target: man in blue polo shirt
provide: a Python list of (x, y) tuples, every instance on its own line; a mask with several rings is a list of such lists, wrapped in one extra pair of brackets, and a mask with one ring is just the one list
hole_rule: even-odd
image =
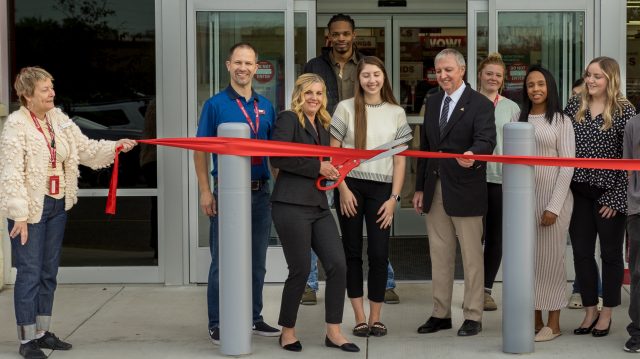
[[(251, 138), (270, 139), (275, 119), (273, 105), (264, 97), (252, 90), (252, 80), (257, 68), (257, 52), (253, 46), (247, 43), (238, 43), (231, 47), (226, 65), (230, 75), (230, 85), (223, 91), (217, 94), (205, 102), (198, 125), (197, 137), (217, 137), (217, 128), (221, 123), (232, 122), (247, 123), (251, 130)], [(266, 269), (266, 255), (271, 225), (271, 209), (268, 182), (270, 175), (267, 157), (251, 157), (252, 229), (252, 258), (253, 334), (265, 336), (278, 336), (281, 331), (266, 324), (261, 315), (263, 305), (262, 294)], [(219, 271), (218, 210), (216, 200), (216, 190), (212, 191), (210, 187), (208, 153), (195, 151), (194, 160), (200, 195), (200, 207), (205, 214), (210, 217), (210, 250), (212, 259), (209, 274), (207, 296), (208, 301), (209, 335), (214, 344), (219, 344)], [(213, 155), (213, 168), (211, 174), (217, 184), (217, 155)]]

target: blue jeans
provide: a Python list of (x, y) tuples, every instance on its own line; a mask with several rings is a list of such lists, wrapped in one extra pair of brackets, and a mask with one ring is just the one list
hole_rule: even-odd
[[(48, 330), (49, 318), (51, 317), (55, 291), (57, 284), (57, 276), (61, 253), (62, 244), (67, 216), (64, 199), (55, 199), (45, 195), (42, 217), (39, 223), (28, 224), (28, 240), (25, 245), (21, 245), (20, 236), (11, 239), (12, 253), (17, 273), (14, 289), (14, 306), (17, 325), (21, 327), (28, 327), (28, 332), (35, 333), (34, 329), (43, 330)], [(14, 221), (9, 219), (8, 224), (9, 233), (13, 229)], [(23, 333), (24, 339), (33, 339)]]
[[(266, 271), (266, 256), (272, 220), (271, 211), (270, 195), (268, 186), (264, 186), (261, 190), (251, 192), (252, 196), (252, 297), (253, 323), (255, 323), (263, 320), (261, 313), (263, 305), (263, 300), (262, 293)], [(207, 293), (208, 311), (208, 328), (214, 328), (219, 326), (219, 253), (218, 228), (218, 216), (210, 217), (210, 250), (212, 259), (209, 272)]]
[[(318, 268), (317, 264), (318, 258), (315, 252), (311, 249), (311, 264), (309, 276), (307, 281), (307, 285), (315, 292), (317, 292), (319, 288), (318, 285)], [(394, 271), (392, 267), (390, 261), (387, 270), (387, 278), (386, 289), (395, 289), (396, 285), (394, 278)]]

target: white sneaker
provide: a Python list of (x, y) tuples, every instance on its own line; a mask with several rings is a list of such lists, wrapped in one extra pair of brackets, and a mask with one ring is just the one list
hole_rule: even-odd
[(582, 300), (581, 297), (580, 293), (573, 293), (570, 298), (568, 303), (567, 308), (572, 309), (579, 309), (583, 308)]

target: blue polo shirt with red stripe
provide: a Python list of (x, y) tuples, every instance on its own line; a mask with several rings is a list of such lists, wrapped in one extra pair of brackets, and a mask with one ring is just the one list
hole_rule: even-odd
[[(217, 137), (217, 129), (220, 124), (231, 122), (248, 123), (243, 111), (238, 106), (236, 99), (239, 99), (247, 114), (250, 118), (254, 127), (256, 127), (256, 116), (254, 106), (254, 100), (257, 101), (260, 122), (259, 123), (257, 138), (267, 140), (271, 139), (273, 128), (275, 121), (275, 112), (273, 106), (269, 100), (253, 91), (248, 101), (240, 95), (229, 85), (225, 90), (215, 95), (206, 101), (203, 106), (198, 125), (196, 137)], [(251, 180), (266, 180), (270, 178), (270, 173), (268, 165), (268, 157), (262, 157), (261, 164), (251, 164)], [(212, 154), (213, 167), (211, 173), (214, 178), (217, 177), (217, 154)], [(250, 129), (251, 138), (256, 138), (255, 133)]]

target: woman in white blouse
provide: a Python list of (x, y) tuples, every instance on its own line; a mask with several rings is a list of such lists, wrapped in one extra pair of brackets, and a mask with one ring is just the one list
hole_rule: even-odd
[[(401, 156), (391, 157), (363, 164), (351, 171), (344, 182), (340, 184), (335, 195), (347, 264), (347, 293), (354, 311), (356, 324), (352, 332), (357, 336), (385, 336), (388, 328), (381, 322), (380, 315), (386, 286), (388, 258), (388, 241), (394, 212), (399, 202), (405, 171), (405, 158)], [(364, 149), (371, 149), (400, 138), (407, 143), (412, 137), (403, 108), (399, 106), (394, 96), (382, 61), (375, 56), (366, 56), (361, 59), (357, 67), (357, 84), (354, 98), (339, 102), (333, 116), (331, 126), (331, 145), (337, 147)], [(368, 322), (364, 309), (363, 292), (363, 262), (362, 258), (363, 236), (363, 220), (366, 224), (368, 245), (367, 250), (369, 266), (368, 277), (368, 297), (370, 306)]]

